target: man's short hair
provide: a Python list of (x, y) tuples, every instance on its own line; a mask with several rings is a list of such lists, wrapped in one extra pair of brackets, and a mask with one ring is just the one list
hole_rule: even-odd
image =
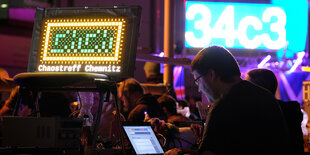
[(248, 80), (262, 87), (267, 89), (268, 90), (269, 90), (274, 96), (277, 89), (278, 84), (277, 79), (275, 75), (271, 70), (265, 69), (253, 69), (247, 73), (248, 78), (249, 78)]
[(130, 94), (134, 93), (138, 93), (143, 95), (144, 94), (144, 90), (143, 88), (138, 81), (137, 81), (133, 78), (129, 78), (125, 80), (126, 81), (121, 82), (119, 87), (118, 90), (120, 94), (120, 96), (123, 95), (124, 92), (128, 92)]
[(191, 66), (192, 71), (196, 71), (201, 75), (205, 74), (211, 69), (213, 69), (220, 77), (223, 82), (232, 82), (233, 80), (233, 76), (241, 76), (239, 66), (237, 62), (231, 53), (225, 48), (221, 46), (210, 46), (201, 50), (195, 57), (192, 61)]
[(161, 107), (165, 107), (169, 113), (173, 114), (173, 115), (177, 114), (176, 100), (171, 96), (169, 95), (164, 95), (160, 97), (157, 100), (161, 106)]

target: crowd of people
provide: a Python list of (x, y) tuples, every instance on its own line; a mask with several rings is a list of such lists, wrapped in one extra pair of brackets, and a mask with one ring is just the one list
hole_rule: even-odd
[[(192, 73), (194, 77), (194, 82), (199, 86), (199, 91), (205, 95), (212, 104), (208, 112), (205, 120), (201, 119), (200, 110), (193, 99), (179, 101), (168, 92), (159, 96), (155, 96), (149, 93), (145, 93), (144, 89), (138, 81), (132, 78), (127, 79), (119, 83), (118, 88), (118, 93), (120, 112), (121, 117), (120, 120), (124, 122), (149, 122), (158, 136), (167, 154), (205, 154), (209, 155), (220, 154), (256, 154), (281, 153), (300, 154), (304, 152), (304, 143), (301, 125), (303, 118), (299, 103), (295, 101), (285, 102), (275, 98), (275, 93), (277, 89), (277, 80), (273, 72), (267, 69), (255, 69), (248, 72), (246, 77), (242, 80), (239, 66), (233, 55), (226, 48), (219, 46), (210, 46), (201, 50), (192, 61), (191, 66)], [(73, 101), (78, 97), (74, 97), (66, 100), (65, 95), (48, 93), (41, 96), (40, 102), (42, 111), (46, 111), (46, 116), (77, 117), (78, 103)], [(115, 99), (109, 102), (104, 104), (98, 134), (102, 137), (111, 142), (111, 147), (119, 144), (119, 130), (114, 105)], [(14, 107), (14, 99), (18, 86), (5, 103), (0, 110), (0, 115), (9, 115)], [(52, 103), (60, 103), (57, 108), (52, 109), (48, 106)], [(58, 99), (63, 95), (62, 101), (60, 102), (51, 99)], [(189, 114), (181, 111), (187, 107)], [(59, 108), (65, 109), (59, 113)], [(28, 109), (28, 115), (31, 115)]]

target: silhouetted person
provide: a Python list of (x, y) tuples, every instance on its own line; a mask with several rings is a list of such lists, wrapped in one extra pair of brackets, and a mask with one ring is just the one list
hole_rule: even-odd
[(179, 107), (180, 109), (184, 109), (184, 108), (189, 106), (189, 103), (185, 100), (178, 100), (177, 102), (179, 103)]
[(140, 84), (139, 82), (132, 78), (129, 78), (122, 82), (121, 83), (118, 89), (119, 97), (122, 97), (121, 98), (123, 102), (123, 113), (128, 122), (143, 122), (144, 120), (145, 113), (146, 111), (151, 118), (156, 117), (162, 118), (163, 116), (163, 112), (156, 98), (150, 94), (144, 94), (144, 90)]
[(248, 81), (242, 80), (240, 77), (241, 73), (238, 64), (230, 52), (222, 46), (210, 46), (201, 50), (192, 61), (191, 68), (194, 75), (195, 81), (202, 93), (213, 103), (206, 119), (204, 131), (198, 152), (193, 150), (175, 149), (166, 153), (176, 154), (181, 151), (184, 153), (190, 152), (192, 154), (196, 153), (203, 154), (269, 154), (290, 153), (291, 149), (289, 143), (288, 132), (283, 115), (279, 106), (273, 95), (264, 89)]
[(149, 62), (145, 62), (145, 64), (144, 69), (147, 80), (147, 83), (163, 83), (163, 74), (160, 73), (160, 64), (158, 63)]
[[(277, 100), (281, 108), (283, 113), (289, 130), (290, 138), (290, 143), (291, 143), (294, 154), (300, 154), (304, 152), (303, 143), (303, 136), (301, 127), (301, 123), (303, 119), (303, 115), (300, 108), (300, 104), (298, 102), (294, 101), (290, 101), (286, 102), (281, 100)], [(247, 73), (246, 80), (248, 80), (256, 84), (265, 88), (269, 91), (274, 95), (275, 95), (277, 88), (278, 84), (277, 79), (275, 75), (271, 70), (265, 69), (253, 69)]]
[[(15, 108), (17, 99), (19, 92), (19, 86), (13, 83), (13, 79), (9, 77), (9, 75), (7, 71), (3, 68), (0, 68), (0, 89), (9, 90), (10, 90), (9, 95), (9, 97), (3, 102), (5, 103), (1, 103), (0, 114), (0, 116), (8, 115), (12, 115)], [(21, 95), (23, 99), (20, 105), (19, 109), (15, 109), (19, 112), (17, 114), (20, 116), (26, 116), (30, 115), (33, 107), (33, 104), (31, 104), (32, 96), (30, 92), (28, 91), (24, 91), (23, 95), (22, 93)], [(2, 95), (1, 93), (0, 96)], [(1, 101), (1, 96), (0, 99)]]
[(169, 95), (163, 95), (157, 99), (163, 110), (166, 116), (168, 124), (169, 123), (180, 122), (184, 122), (189, 121), (191, 120), (182, 115), (177, 113), (177, 107), (176, 100), (172, 97)]
[[(189, 104), (190, 112), (191, 112), (190, 119), (195, 120), (201, 120), (198, 107), (197, 102), (197, 100), (193, 97), (187, 97), (187, 100)], [(200, 100), (201, 102), (201, 99)]]

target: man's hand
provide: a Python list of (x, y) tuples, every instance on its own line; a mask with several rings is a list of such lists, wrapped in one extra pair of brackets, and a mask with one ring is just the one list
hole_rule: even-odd
[(196, 150), (187, 149), (179, 148), (174, 148), (165, 152), (165, 155), (198, 155), (198, 151)]
[(197, 144), (199, 144), (201, 142), (203, 131), (203, 127), (201, 125), (197, 124), (191, 124), (191, 129), (196, 137), (197, 138), (196, 143)]
[(182, 148), (174, 148), (172, 149), (171, 149), (167, 151), (166, 151), (164, 155), (179, 155), (183, 154), (183, 152)]

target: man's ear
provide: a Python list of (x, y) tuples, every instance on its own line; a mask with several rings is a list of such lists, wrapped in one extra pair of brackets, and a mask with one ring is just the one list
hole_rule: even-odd
[(216, 72), (212, 69), (211, 68), (208, 72), (210, 73), (208, 73), (211, 80), (214, 81), (218, 76)]

